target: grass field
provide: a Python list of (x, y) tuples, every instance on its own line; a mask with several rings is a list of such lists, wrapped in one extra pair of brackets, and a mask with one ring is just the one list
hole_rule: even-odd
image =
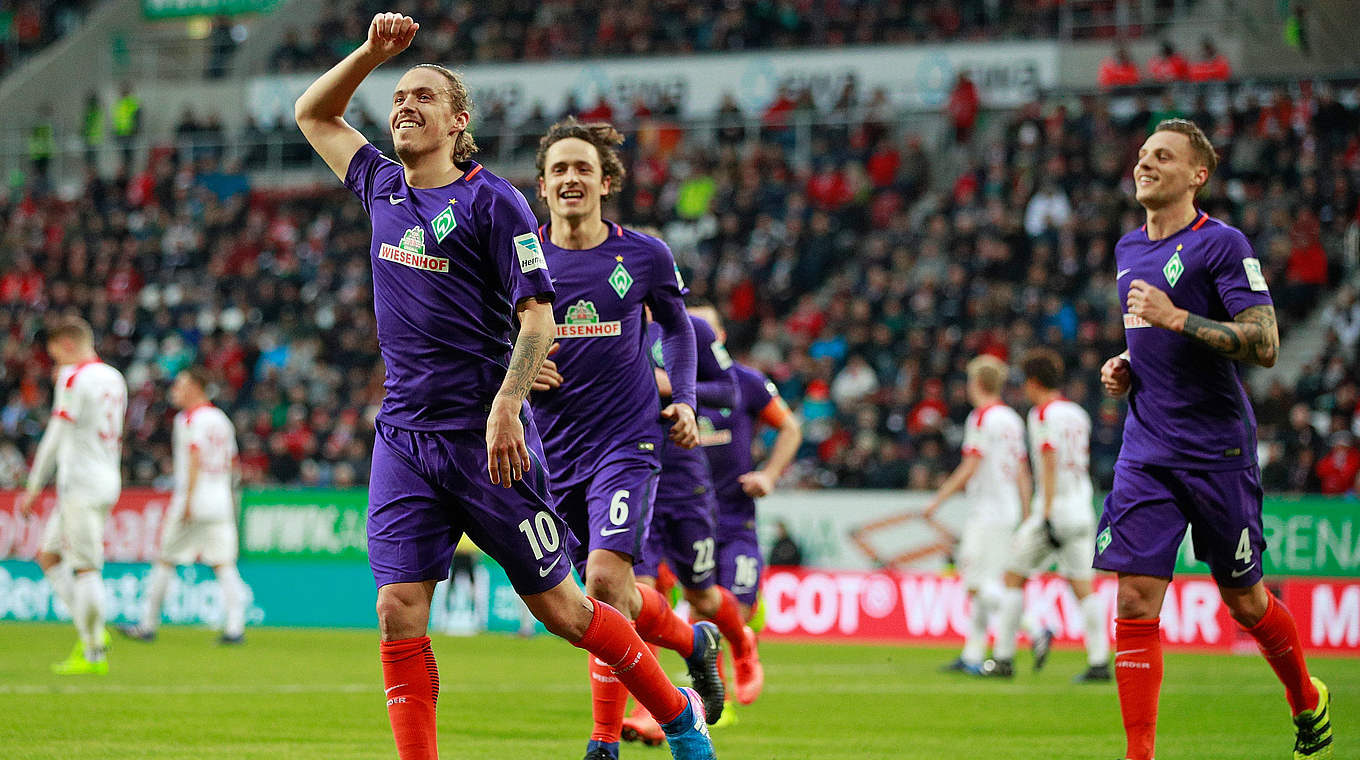
[[(374, 632), (250, 629), (245, 647), (220, 649), (209, 631), (170, 627), (151, 645), (115, 639), (109, 676), (76, 678), (52, 676), (47, 666), (65, 655), (75, 636), (70, 626), (0, 623), (0, 757), (6, 760), (112, 758), (207, 760), (217, 758), (352, 760), (395, 757), (385, 711)], [(935, 673), (955, 650), (877, 646), (833, 646), (768, 642), (763, 649), (767, 670), (767, 691), (755, 705), (740, 708), (738, 725), (713, 732), (722, 760), (935, 760), (946, 758), (1028, 760), (1074, 758), (1111, 760), (1124, 749), (1113, 686), (1071, 686), (1067, 679), (1083, 665), (1080, 651), (1056, 651), (1046, 671), (1032, 675), (1022, 653), (1022, 670), (1010, 684)], [(580, 759), (590, 724), (585, 655), (558, 640), (484, 636), (467, 639), (438, 638), (434, 644), (441, 668), (440, 737), (443, 758)], [(1292, 736), (1281, 689), (1259, 657), (1172, 654), (1167, 659), (1159, 743), (1159, 760), (1259, 760), (1291, 757)], [(1360, 693), (1360, 659), (1316, 659), (1312, 667), (1333, 689), (1338, 758), (1360, 758), (1355, 694)], [(624, 758), (667, 759), (665, 749), (625, 745)], [(681, 670), (676, 656), (662, 653), (669, 671)]]

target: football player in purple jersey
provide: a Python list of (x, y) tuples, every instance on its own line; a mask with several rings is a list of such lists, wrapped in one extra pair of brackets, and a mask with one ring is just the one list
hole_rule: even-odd
[(1109, 394), (1129, 397), (1129, 410), (1114, 481), (1098, 527), (1094, 567), (1118, 573), (1115, 670), (1130, 760), (1152, 760), (1163, 666), (1158, 616), (1188, 524), (1197, 557), (1208, 564), (1233, 619), (1253, 637), (1284, 686), (1296, 729), (1295, 759), (1332, 757), (1332, 738), (1326, 685), (1309, 675), (1296, 625), (1288, 610), (1263, 585), (1262, 500), (1254, 414), (1236, 362), (1270, 367), (1280, 350), (1275, 313), (1259, 261), (1242, 232), (1196, 208), (1195, 198), (1216, 168), (1218, 157), (1206, 135), (1191, 121), (1172, 119), (1161, 122), (1140, 148), (1133, 172), (1136, 199), (1146, 210), (1146, 224), (1122, 237), (1114, 249), (1128, 351), (1105, 362), (1100, 380)]
[(386, 157), (342, 118), (354, 92), (371, 71), (409, 46), (420, 25), (401, 13), (377, 13), (364, 43), (312, 84), (297, 101), (294, 114), (301, 131), (339, 179), (358, 196), (372, 220), (371, 260), (379, 345), (386, 369), (386, 396), (377, 418), (367, 524), (370, 562), (375, 577), (386, 703), (401, 760), (437, 759), (435, 708), (439, 674), (426, 632), (434, 584), (448, 576), (454, 549), (464, 532), (503, 566), (516, 590), (546, 627), (609, 665), (609, 672), (661, 717), (675, 758), (714, 758), (697, 693), (673, 687), (628, 620), (606, 603), (586, 597), (570, 576), (571, 535), (553, 507), (541, 444), (525, 401), (554, 336), (554, 292), (527, 201), (514, 187), (470, 159), (476, 147), (468, 130), (471, 105), (467, 88), (459, 76), (439, 65), (421, 64), (408, 69), (396, 84), (388, 120), (398, 161)]
[[(685, 659), (710, 724), (720, 716), (724, 694), (716, 666), (720, 638), (714, 624), (704, 621), (692, 626), (677, 616), (657, 590), (637, 583), (633, 568), (642, 558), (657, 486), (663, 440), (688, 449), (697, 445), (694, 333), (683, 303), (683, 284), (669, 248), (660, 240), (602, 218), (602, 200), (622, 183), (625, 172), (616, 150), (624, 137), (607, 123), (583, 124), (570, 118), (552, 126), (541, 139), (536, 161), (540, 195), (548, 206), (551, 221), (538, 232), (554, 282), (558, 340), (535, 385), (532, 413), (544, 440), (554, 496), (561, 514), (580, 543), (572, 557), (590, 595), (605, 600), (633, 619), (643, 640), (677, 651)], [(627, 692), (596, 658), (590, 658), (594, 726), (586, 748), (588, 760), (617, 759)], [(673, 389), (670, 404), (661, 405), (646, 342), (646, 309), (662, 331), (661, 346)]]

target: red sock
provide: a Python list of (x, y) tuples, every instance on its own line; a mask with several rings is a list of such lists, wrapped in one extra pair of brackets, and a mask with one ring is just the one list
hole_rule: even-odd
[(381, 642), (380, 651), (389, 717), (400, 760), (437, 760), (436, 707), (439, 688), (438, 672), (429, 637), (423, 637)]
[(1154, 751), (1159, 694), (1163, 675), (1163, 663), (1158, 618), (1147, 620), (1117, 619), (1115, 623), (1115, 673), (1127, 743), (1126, 757), (1130, 760), (1152, 760)]
[(615, 743), (619, 742), (628, 692), (609, 666), (588, 652), (591, 682), (593, 729), (590, 739)]
[(627, 690), (662, 723), (670, 722), (680, 715), (688, 704), (686, 698), (668, 679), (658, 662), (623, 615), (605, 603), (592, 599), (594, 613), (586, 632), (574, 645), (590, 652), (613, 668), (614, 674)]
[(744, 625), (738, 603), (733, 594), (727, 588), (717, 587), (722, 599), (718, 610), (713, 619), (723, 637), (728, 642), (734, 658), (746, 657), (748, 653), (747, 643), (744, 632)]
[(1287, 699), (1294, 715), (1316, 708), (1319, 695), (1310, 678), (1304, 658), (1302, 646), (1294, 619), (1286, 607), (1271, 593), (1266, 613), (1256, 625), (1245, 630), (1256, 639), (1261, 652), (1285, 687)]
[(642, 597), (642, 605), (635, 622), (637, 632), (644, 641), (662, 646), (677, 652), (686, 657), (693, 653), (694, 631), (692, 627), (674, 613), (661, 594), (649, 586), (639, 583), (637, 587)]

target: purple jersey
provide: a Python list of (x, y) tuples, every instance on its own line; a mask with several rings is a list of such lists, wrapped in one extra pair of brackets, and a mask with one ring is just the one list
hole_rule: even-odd
[[(1133, 463), (1215, 470), (1241, 469), (1256, 464), (1256, 421), (1234, 361), (1175, 332), (1152, 327), (1139, 316), (1123, 314), (1132, 373), (1128, 415), (1119, 459)], [(1129, 284), (1139, 278), (1167, 292), (1174, 305), (1211, 320), (1228, 321), (1248, 307), (1272, 304), (1259, 262), (1241, 231), (1201, 213), (1193, 223), (1163, 240), (1149, 241), (1145, 227), (1126, 234), (1115, 247), (1120, 304), (1126, 304)]]
[(484, 428), (491, 402), (504, 379), (512, 346), (511, 337), (516, 304), (529, 297), (552, 299), (553, 289), (535, 230), (536, 222), (523, 196), (509, 183), (470, 161), (462, 178), (440, 188), (413, 188), (407, 184), (402, 166), (366, 143), (352, 158), (344, 184), (361, 199), (372, 221), (371, 260), (379, 347), (386, 367), (385, 398), (378, 419), (397, 428), (428, 431)]
[[(701, 448), (685, 449), (666, 438), (661, 447), (662, 469), (656, 499), (656, 511), (677, 510), (692, 510), (696, 508), (696, 497), (712, 491), (713, 487), (709, 464)], [(694, 330), (697, 351), (696, 374), (696, 393), (700, 404), (734, 405), (736, 398), (736, 381), (725, 370), (733, 363), (709, 323), (690, 315), (690, 323)], [(651, 359), (655, 366), (664, 369), (663, 332), (658, 324), (653, 323), (648, 326)]]
[(708, 457), (719, 504), (719, 526), (739, 527), (754, 520), (756, 505), (754, 500), (742, 490), (738, 477), (754, 469), (752, 446), (758, 425), (769, 409), (780, 398), (777, 389), (760, 371), (735, 362), (727, 371), (737, 382), (737, 403), (730, 407), (701, 407), (699, 420), (701, 445)]
[(547, 225), (540, 230), (540, 239), (558, 296), (555, 306), (559, 352), (553, 357), (564, 380), (558, 389), (533, 393), (533, 413), (543, 438), (555, 490), (589, 479), (601, 459), (625, 446), (655, 453), (665, 435), (658, 419), (661, 408), (648, 351), (643, 306), (650, 306), (655, 321), (667, 329), (664, 345), (668, 365), (676, 368), (672, 376), (676, 401), (694, 405), (694, 337), (683, 302), (679, 274), (668, 247), (658, 239), (608, 223), (609, 235), (601, 245), (585, 250), (564, 250), (552, 244)]

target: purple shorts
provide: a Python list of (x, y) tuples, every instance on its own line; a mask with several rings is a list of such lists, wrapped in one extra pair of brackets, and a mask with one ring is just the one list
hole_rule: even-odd
[(641, 559), (648, 532), (660, 466), (656, 454), (629, 446), (602, 457), (589, 477), (583, 481), (555, 491), (557, 507), (578, 543), (572, 556), (573, 563), (584, 580), (588, 552), (600, 549), (611, 550), (631, 557), (635, 564)]
[(540, 439), (531, 419), (522, 418), (533, 467), (511, 489), (492, 484), (488, 477), (485, 433), (480, 430), (433, 432), (408, 431), (377, 421), (370, 481), (367, 526), (370, 565), (377, 585), (447, 579), (453, 553), (464, 532), (503, 568), (519, 595), (536, 594), (553, 588), (569, 576), (575, 540), (552, 505)]
[(740, 526), (720, 526), (718, 531), (717, 570), (719, 585), (729, 590), (739, 602), (753, 607), (756, 603), (764, 565), (753, 520)]
[(669, 562), (681, 585), (688, 589), (703, 590), (715, 585), (716, 548), (715, 537), (716, 502), (711, 489), (701, 485), (691, 487), (692, 492), (684, 502), (673, 501), (663, 502), (658, 498), (642, 560), (636, 568), (637, 575), (656, 578), (660, 561)]
[(1186, 528), (1190, 525), (1195, 557), (1209, 565), (1217, 584), (1227, 587), (1249, 587), (1261, 580), (1264, 543), (1262, 524), (1262, 491), (1257, 467), (1228, 471), (1186, 470), (1120, 461), (1116, 463), (1113, 488), (1106, 500), (1097, 533), (1094, 567), (1103, 570), (1171, 578)]

